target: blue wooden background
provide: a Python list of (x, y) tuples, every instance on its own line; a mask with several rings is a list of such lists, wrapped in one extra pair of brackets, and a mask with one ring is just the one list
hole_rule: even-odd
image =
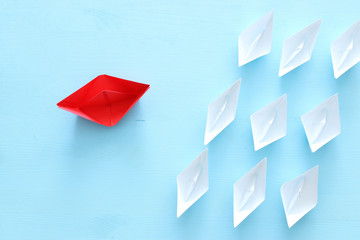
[[(323, 239), (358, 238), (360, 231), (360, 180), (359, 113), (360, 65), (356, 66), (337, 80), (333, 78), (329, 44), (359, 18), (359, 0), (329, 1), (325, 0), (261, 1), (224, 0), (166, 1), (65, 0), (59, 1), (37, 0), (32, 1), (0, 0), (0, 129), (0, 240), (66, 240), (133, 239)], [(56, 103), (101, 73), (150, 84), (151, 88), (117, 126), (108, 128), (81, 118), (57, 108)], [(209, 164), (210, 190), (178, 220), (176, 217), (176, 176), (204, 149), (203, 141), (208, 103), (212, 101), (241, 76), (243, 80), (240, 91), (237, 118), (209, 146)], [(319, 205), (289, 230), (287, 226), (280, 195), (281, 184), (319, 164)], [(315, 153), (311, 153), (299, 116), (337, 92), (339, 93), (342, 127), (342, 134)], [(234, 230), (232, 222), (232, 185), (266, 155), (268, 159), (266, 201)], [(286, 137), (254, 153), (250, 123), (250, 115), (284, 93), (288, 93), (288, 132)], [(270, 54), (241, 68), (237, 68), (237, 38), (239, 33), (271, 9), (275, 11), (272, 50)], [(319, 18), (323, 19), (311, 61), (281, 78), (277, 77), (283, 40)]]

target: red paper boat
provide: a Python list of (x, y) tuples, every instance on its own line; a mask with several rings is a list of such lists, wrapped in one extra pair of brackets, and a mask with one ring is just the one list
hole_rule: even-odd
[(82, 117), (100, 124), (108, 126), (113, 126), (117, 124), (120, 119), (124, 116), (149, 88), (150, 85), (135, 82), (127, 80), (106, 75), (100, 75), (72, 94), (57, 104), (58, 107)]

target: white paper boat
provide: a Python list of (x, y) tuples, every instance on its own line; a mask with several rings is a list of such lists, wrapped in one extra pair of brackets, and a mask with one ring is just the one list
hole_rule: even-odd
[(312, 53), (316, 40), (320, 26), (322, 20), (318, 20), (285, 40), (283, 46), (279, 74), (280, 77), (308, 61), (311, 59)]
[(236, 227), (252, 212), (265, 200), (266, 176), (267, 158), (265, 158), (261, 161), (252, 169), (239, 180), (234, 184), (233, 214), (234, 227)]
[(272, 10), (263, 17), (256, 22), (245, 30), (239, 35), (238, 44), (238, 65), (241, 66), (256, 59), (269, 53), (270, 53), (272, 45), (273, 18), (274, 12)]
[(204, 141), (204, 145), (206, 145), (213, 139), (226, 127), (232, 122), (235, 118), (237, 107), (239, 91), (240, 89), (241, 79), (239, 79), (228, 89), (218, 98), (216, 100), (209, 104), (208, 109), (207, 119), (205, 133)]
[(321, 147), (327, 143), (341, 133), (341, 126), (339, 109), (338, 98), (338, 94), (336, 94), (331, 97), (310, 111), (301, 116), (301, 118), (306, 134), (312, 152), (316, 151)]
[(286, 216), (287, 221), (289, 228), (290, 228), (306, 214), (317, 205), (318, 189), (318, 166), (316, 166), (303, 174), (288, 182), (284, 183), (281, 187), (281, 195)]
[(333, 65), (334, 73), (334, 77), (337, 78), (339, 77), (348, 70), (360, 61), (360, 20), (355, 23), (340, 36), (332, 42), (331, 47), (331, 53)]
[(179, 217), (200, 198), (204, 194), (208, 191), (209, 186), (208, 171), (208, 151), (206, 148), (186, 169), (177, 176), (177, 217)]
[(285, 136), (287, 132), (287, 95), (285, 94), (268, 105), (251, 115), (251, 124), (253, 136), (254, 146), (255, 151), (256, 151), (281, 138)]

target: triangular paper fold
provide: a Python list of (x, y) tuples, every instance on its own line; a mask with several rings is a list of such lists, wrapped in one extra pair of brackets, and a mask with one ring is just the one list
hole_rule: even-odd
[(272, 42), (273, 20), (273, 16), (274, 14), (273, 9), (260, 19), (245, 30), (239, 35), (238, 44), (238, 65), (241, 66), (258, 58), (269, 53), (271, 50)]
[(316, 166), (303, 174), (288, 182), (284, 183), (281, 187), (281, 195), (286, 216), (287, 221), (289, 228), (290, 228), (306, 214), (317, 205), (318, 189), (318, 166)]
[(239, 180), (234, 184), (233, 191), (233, 213), (234, 227), (238, 226), (242, 221), (262, 203), (265, 199), (266, 178), (267, 158), (262, 159), (256, 166), (247, 173)]
[(208, 191), (209, 186), (208, 171), (208, 151), (206, 148), (186, 169), (177, 176), (177, 217), (179, 217), (200, 198), (204, 194)]
[(322, 20), (318, 20), (285, 40), (283, 46), (279, 74), (280, 77), (284, 75), (294, 69), (311, 59), (312, 52), (314, 47), (320, 26)]
[(219, 97), (216, 100), (209, 104), (208, 109), (206, 126), (205, 133), (204, 141), (204, 145), (206, 145), (213, 139), (226, 127), (232, 122), (235, 118), (237, 107), (239, 91), (240, 89), (241, 79), (239, 79), (228, 89)]
[(355, 23), (340, 36), (332, 42), (331, 47), (331, 54), (334, 72), (334, 77), (337, 78), (339, 77), (360, 61), (360, 20)]
[(341, 133), (341, 127), (339, 107), (338, 100), (338, 94), (336, 94), (331, 97), (310, 111), (301, 116), (301, 118), (305, 131), (312, 153), (316, 151), (331, 140)]
[(287, 132), (287, 95), (285, 94), (274, 101), (258, 111), (251, 115), (251, 124), (253, 136), (254, 146), (255, 151), (256, 151), (281, 138), (285, 136)]
[(115, 125), (122, 118), (150, 87), (149, 85), (135, 82), (127, 80), (106, 75), (100, 75), (66, 98), (57, 104), (59, 108), (60, 108), (95, 122), (109, 127)]

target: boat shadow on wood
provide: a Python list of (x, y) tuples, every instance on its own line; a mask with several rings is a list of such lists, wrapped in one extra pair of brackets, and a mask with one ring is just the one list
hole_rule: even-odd
[(142, 133), (142, 131), (147, 125), (147, 121), (143, 117), (141, 113), (141, 103), (136, 103), (130, 111), (114, 126), (110, 127), (104, 126), (77, 116), (74, 128), (74, 135), (73, 140), (70, 145), (70, 154), (73, 155), (72, 161), (77, 161), (78, 163), (89, 164), (92, 162), (105, 161), (109, 161), (109, 159), (120, 162), (133, 164), (143, 158), (142, 149), (143, 144), (145, 144), (145, 138)]

